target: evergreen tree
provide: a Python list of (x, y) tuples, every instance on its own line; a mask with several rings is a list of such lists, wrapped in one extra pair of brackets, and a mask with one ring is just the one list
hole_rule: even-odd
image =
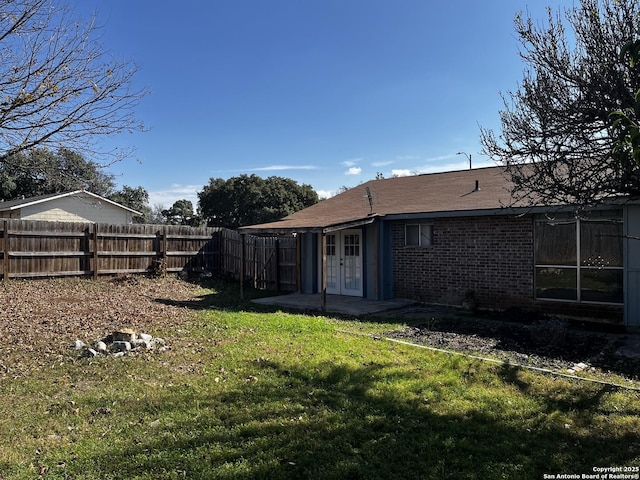
[(103, 168), (96, 163), (85, 159), (80, 153), (62, 148), (54, 152), (46, 149), (37, 149), (12, 155), (6, 162), (0, 164), (0, 198), (7, 200), (57, 193), (63, 193), (75, 190), (83, 189), (102, 196), (109, 196), (115, 187), (113, 175), (105, 172)]
[(317, 193), (307, 184), (299, 185), (295, 180), (274, 176), (264, 179), (258, 176), (245, 174), (225, 180), (220, 178), (212, 178), (199, 194), (199, 213), (209, 226), (218, 226), (231, 228), (274, 221), (319, 202)]
[(125, 185), (118, 191), (110, 195), (109, 199), (122, 205), (142, 213), (142, 215), (133, 217), (134, 223), (151, 223), (152, 211), (149, 205), (149, 196), (148, 191), (141, 186), (135, 188)]

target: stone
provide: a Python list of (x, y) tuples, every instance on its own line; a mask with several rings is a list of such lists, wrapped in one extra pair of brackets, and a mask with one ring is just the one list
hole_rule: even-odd
[(146, 342), (149, 342), (154, 338), (150, 335), (145, 333), (142, 333), (138, 334), (137, 338)]
[(140, 338), (134, 339), (131, 343), (133, 349), (140, 348), (145, 350), (149, 350), (153, 348), (150, 340), (144, 340)]
[(77, 340), (69, 347), (78, 350), (79, 357), (91, 358), (103, 354), (111, 354), (115, 357), (120, 357), (133, 350), (146, 351), (152, 350), (157, 347), (160, 352), (169, 349), (165, 345), (165, 340), (161, 338), (155, 338), (149, 334), (143, 333), (137, 334), (133, 329), (124, 328), (93, 342), (92, 348), (81, 340)]
[(582, 362), (576, 364), (574, 364), (573, 369), (578, 372), (586, 370), (588, 367), (588, 365)]

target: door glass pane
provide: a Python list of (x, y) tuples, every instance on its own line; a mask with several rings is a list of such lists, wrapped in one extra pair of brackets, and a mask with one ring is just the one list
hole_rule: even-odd
[(344, 253), (345, 257), (354, 256), (359, 256), (360, 252), (359, 239), (359, 235), (344, 235)]
[(536, 298), (558, 299), (567, 300), (577, 300), (577, 268), (566, 268), (536, 267)]
[(326, 255), (330, 256), (335, 255), (336, 243), (336, 235), (334, 234), (330, 234), (326, 236)]
[(614, 303), (623, 303), (623, 269), (617, 269), (615, 270), (583, 268), (581, 271), (581, 301), (588, 301)]
[(361, 267), (360, 248), (359, 244), (360, 234), (344, 235), (344, 247), (345, 257), (343, 261), (344, 269), (344, 285), (345, 289), (354, 290), (359, 290), (361, 287)]
[(337, 288), (338, 274), (338, 260), (336, 256), (336, 234), (328, 234), (326, 237), (326, 253), (327, 257), (326, 270), (326, 280), (327, 288), (332, 289)]
[(344, 261), (345, 275), (345, 288), (351, 290), (360, 290), (361, 272), (360, 257), (349, 257)]
[(537, 222), (535, 226), (535, 248), (536, 264), (541, 265), (575, 266), (577, 263), (577, 253), (576, 222), (563, 223)]

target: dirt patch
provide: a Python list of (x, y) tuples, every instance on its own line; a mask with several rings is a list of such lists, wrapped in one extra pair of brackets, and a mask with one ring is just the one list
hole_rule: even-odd
[[(640, 360), (620, 356), (617, 352), (627, 339), (627, 335), (619, 332), (603, 331), (595, 326), (578, 325), (562, 319), (550, 318), (522, 321), (487, 318), (479, 318), (463, 314), (435, 316), (423, 322), (419, 322), (420, 313), (414, 309), (405, 311), (408, 317), (413, 318), (416, 323), (401, 330), (386, 332), (387, 336), (437, 348), (493, 358), (514, 364), (527, 365), (559, 371), (578, 371), (584, 369), (597, 369), (601, 371), (617, 373), (636, 380), (640, 374)], [(428, 316), (428, 311), (424, 310), (423, 317)]]
[(91, 341), (117, 329), (130, 328), (140, 332), (156, 332), (175, 327), (188, 318), (191, 309), (162, 301), (168, 299), (176, 302), (192, 300), (196, 296), (201, 287), (175, 278), (151, 278), (127, 276), (121, 276), (97, 281), (82, 279), (15, 280), (0, 283), (0, 375), (10, 375), (20, 368), (19, 357), (29, 356), (39, 358), (41, 364), (46, 364), (47, 359), (63, 353), (76, 339)]

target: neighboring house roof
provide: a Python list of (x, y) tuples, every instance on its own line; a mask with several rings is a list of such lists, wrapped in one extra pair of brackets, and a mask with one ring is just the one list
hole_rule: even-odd
[(130, 212), (137, 215), (142, 215), (142, 213), (127, 207), (103, 197), (84, 190), (70, 191), (72, 192), (50, 194), (9, 201), (4, 201), (0, 202), (0, 212), (16, 210), (33, 205), (75, 195), (82, 194), (92, 197), (101, 202), (105, 202)]
[[(489, 167), (477, 169), (372, 180), (274, 222), (240, 228), (243, 233), (284, 233), (288, 231), (323, 230), (340, 229), (372, 222), (375, 217), (406, 218), (420, 214), (433, 214), (452, 215), (491, 210), (506, 211), (507, 207), (530, 206), (514, 204), (510, 192), (512, 184), (503, 167)], [(370, 194), (372, 206), (368, 203)]]

